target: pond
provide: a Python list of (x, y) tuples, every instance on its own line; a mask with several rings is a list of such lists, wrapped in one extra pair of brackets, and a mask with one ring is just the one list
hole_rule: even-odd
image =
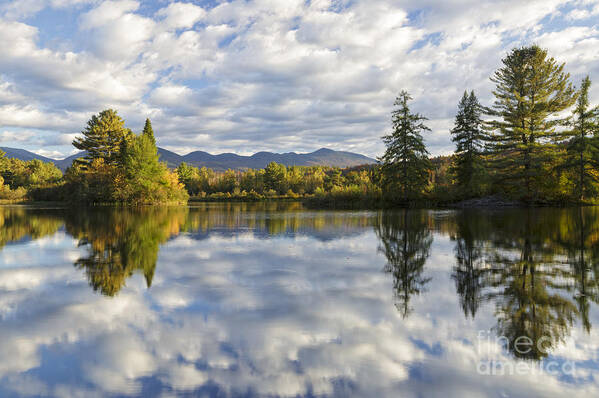
[(415, 210), (381, 211), (316, 211), (303, 209), (299, 203), (269, 203), (265, 204), (208, 204), (191, 207), (172, 207), (75, 209), (14, 206), (0, 207), (0, 396), (103, 397), (121, 396), (284, 397), (599, 397), (599, 312), (599, 208), (437, 211)]

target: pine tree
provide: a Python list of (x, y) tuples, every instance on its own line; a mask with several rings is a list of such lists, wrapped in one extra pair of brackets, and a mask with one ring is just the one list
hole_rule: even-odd
[(565, 138), (566, 150), (567, 155), (564, 164), (559, 168), (570, 170), (575, 176), (575, 190), (574, 195), (581, 201), (596, 194), (595, 183), (599, 182), (599, 176), (596, 171), (599, 167), (599, 107), (589, 109), (589, 90), (592, 82), (588, 76), (583, 79), (576, 106), (573, 112), (573, 123), (571, 123), (573, 129), (564, 132), (562, 136)]
[(145, 200), (151, 201), (152, 195), (156, 194), (158, 189), (157, 183), (166, 171), (164, 166), (160, 164), (156, 146), (153, 143), (150, 137), (144, 134), (135, 137), (128, 143), (124, 146), (124, 165), (128, 191), (126, 201), (132, 201), (137, 202)]
[(412, 98), (405, 90), (399, 94), (394, 103), (395, 109), (392, 113), (392, 121), (393, 133), (382, 137), (387, 148), (385, 154), (379, 159), (382, 164), (383, 184), (385, 191), (389, 194), (399, 193), (404, 203), (419, 196), (427, 185), (432, 167), (428, 157), (429, 155), (422, 138), (421, 132), (431, 130), (422, 122), (428, 119), (421, 115), (412, 113), (409, 108), (408, 103)]
[(482, 189), (482, 179), (484, 171), (482, 156), (486, 135), (483, 129), (481, 116), (482, 108), (473, 90), (470, 95), (465, 91), (458, 106), (458, 112), (455, 119), (455, 126), (451, 131), (452, 141), (456, 143), (455, 163), (452, 170), (457, 180), (457, 185), (463, 196), (468, 196), (480, 194)]
[(535, 45), (530, 47), (514, 48), (502, 61), (504, 66), (497, 70), (491, 79), (496, 85), (494, 92), (496, 99), (490, 114), (499, 118), (490, 124), (496, 131), (492, 138), (495, 155), (493, 165), (499, 177), (498, 181), (510, 190), (516, 190), (520, 187), (524, 188), (523, 196), (530, 201), (540, 193), (546, 166), (553, 161), (554, 149), (552, 142), (556, 136), (556, 127), (563, 124), (565, 120), (555, 117), (558, 113), (570, 107), (576, 100), (576, 93), (569, 79), (569, 74), (564, 72), (564, 64), (558, 64), (554, 58), (548, 58), (546, 50)]
[(143, 129), (143, 135), (147, 136), (152, 141), (155, 146), (156, 144), (151, 122), (149, 118), (147, 118)]
[(165, 163), (160, 162), (157, 148), (149, 135), (141, 134), (127, 141), (123, 148), (123, 161), (125, 181), (124, 187), (119, 194), (119, 201), (134, 203), (150, 203), (183, 202), (188, 199), (183, 185), (179, 181), (176, 173), (169, 171)]
[(124, 127), (124, 120), (120, 118), (115, 110), (107, 109), (92, 117), (88, 122), (86, 128), (82, 131), (83, 137), (78, 137), (73, 141), (73, 145), (78, 149), (87, 151), (85, 158), (79, 161), (88, 166), (94, 159), (103, 159), (105, 164), (114, 166), (122, 162), (121, 149), (124, 141), (131, 139), (133, 133), (128, 129)]

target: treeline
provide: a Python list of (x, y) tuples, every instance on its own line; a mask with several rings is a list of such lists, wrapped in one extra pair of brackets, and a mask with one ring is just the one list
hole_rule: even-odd
[(596, 203), (599, 185), (599, 109), (589, 105), (590, 77), (585, 77), (579, 90), (572, 85), (569, 74), (564, 71), (565, 65), (548, 56), (547, 51), (537, 46), (514, 48), (502, 61), (503, 65), (493, 75), (495, 102), (490, 106), (482, 106), (474, 92), (465, 92), (459, 103), (454, 127), (450, 132), (457, 151), (446, 161), (439, 161), (434, 169), (421, 134), (431, 131), (425, 124), (427, 119), (409, 108), (410, 95), (403, 90), (396, 101), (392, 117), (392, 132), (382, 138), (388, 148), (381, 158), (382, 184), (383, 195), (395, 203), (410, 203), (428, 198), (438, 202), (459, 200), (495, 194), (529, 203), (558, 203), (585, 202)]
[(313, 206), (352, 207), (435, 205), (494, 195), (530, 203), (596, 203), (599, 191), (599, 108), (590, 106), (589, 95), (591, 80), (587, 75), (578, 90), (574, 87), (564, 65), (547, 55), (547, 51), (537, 46), (514, 48), (502, 61), (502, 66), (492, 75), (494, 102), (489, 106), (482, 105), (474, 92), (465, 92), (459, 103), (454, 126), (450, 132), (457, 149), (452, 156), (431, 158), (422, 136), (430, 131), (426, 117), (410, 110), (411, 95), (403, 90), (396, 99), (391, 116), (392, 132), (382, 137), (387, 149), (377, 165), (342, 170), (338, 168), (286, 166), (272, 162), (263, 170), (229, 171), (221, 173), (183, 163), (173, 172), (159, 161), (151, 123), (147, 120), (143, 132), (136, 136), (114, 110), (106, 110), (92, 117), (82, 134), (72, 145), (87, 152), (85, 158), (75, 162), (63, 175), (53, 166), (37, 161), (26, 162), (0, 157), (0, 199), (70, 200), (88, 203), (180, 203), (189, 200), (233, 200), (248, 201), (272, 198), (303, 198)]
[(344, 169), (322, 166), (286, 166), (272, 161), (265, 169), (240, 171), (228, 170), (223, 173), (218, 173), (205, 167), (199, 168), (182, 163), (176, 170), (180, 180), (185, 186), (192, 200), (218, 200), (222, 199), (257, 200), (268, 198), (286, 198), (291, 199), (343, 192), (354, 192), (357, 197), (371, 194), (380, 196), (380, 189), (377, 183), (378, 170), (374, 167), (359, 167)]
[(151, 123), (148, 118), (141, 134), (136, 134), (124, 126), (124, 121), (114, 110), (108, 109), (92, 117), (83, 131), (82, 136), (74, 140), (73, 144), (77, 149), (86, 151), (85, 157), (76, 160), (67, 170), (64, 175), (52, 164), (34, 160), (26, 163), (16, 159), (7, 159), (4, 153), (0, 153), (0, 199), (14, 200), (19, 199), (47, 200), (79, 202), (91, 204), (116, 203), (143, 204), (172, 203), (187, 203), (188, 195), (175, 173), (168, 169), (165, 163), (160, 162)]
[(387, 148), (378, 165), (344, 170), (324, 167), (287, 167), (272, 162), (264, 170), (232, 171), (218, 174), (211, 170), (182, 164), (176, 171), (191, 197), (200, 200), (220, 200), (224, 199), (255, 200), (267, 197), (304, 197), (310, 205), (336, 207), (428, 205), (446, 204), (467, 199), (494, 196), (536, 204), (596, 203), (599, 190), (599, 109), (589, 104), (590, 77), (584, 78), (578, 90), (574, 87), (564, 65), (547, 55), (547, 51), (537, 46), (514, 48), (502, 61), (502, 65), (492, 76), (495, 100), (490, 106), (482, 105), (474, 92), (465, 92), (459, 101), (454, 126), (449, 133), (457, 148), (452, 156), (431, 158), (422, 136), (430, 131), (426, 124), (427, 118), (410, 110), (411, 95), (403, 90), (396, 99), (391, 117), (392, 131), (382, 138)]
[(15, 201), (31, 198), (43, 199), (48, 192), (53, 190), (60, 185), (63, 177), (62, 172), (51, 163), (41, 161), (36, 159), (29, 161), (24, 161), (12, 158), (6, 158), (6, 154), (0, 150), (0, 199)]

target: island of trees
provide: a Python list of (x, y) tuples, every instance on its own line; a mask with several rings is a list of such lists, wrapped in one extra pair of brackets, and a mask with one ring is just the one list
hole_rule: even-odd
[(599, 190), (599, 108), (589, 104), (590, 77), (585, 77), (577, 90), (563, 64), (559, 63), (540, 47), (534, 45), (510, 50), (491, 79), (495, 86), (493, 104), (482, 106), (474, 92), (465, 92), (459, 102), (454, 127), (450, 132), (457, 149), (452, 156), (431, 157), (426, 147), (423, 135), (429, 132), (426, 117), (411, 110), (409, 92), (401, 91), (395, 101), (391, 117), (392, 130), (383, 139), (387, 149), (378, 164), (343, 169), (323, 166), (301, 167), (271, 163), (265, 169), (220, 172), (183, 163), (173, 171), (160, 161), (150, 120), (146, 120), (143, 131), (137, 134), (128, 129), (115, 110), (108, 109), (93, 116), (73, 145), (87, 154), (63, 173), (50, 163), (9, 159), (0, 152), (0, 200), (59, 200), (94, 204), (111, 203), (148, 204), (219, 200), (253, 201), (272, 198), (301, 199), (316, 206), (407, 206), (415, 204), (447, 204), (475, 198), (494, 196), (530, 204), (596, 204)]

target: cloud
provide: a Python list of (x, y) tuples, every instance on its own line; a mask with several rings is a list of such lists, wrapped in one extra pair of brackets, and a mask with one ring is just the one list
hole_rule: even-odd
[[(5, 4), (0, 29), (0, 126), (50, 129), (58, 134), (79, 132), (90, 116), (109, 106), (118, 109), (133, 129), (140, 130), (144, 119), (151, 116), (159, 145), (181, 152), (192, 149), (246, 153), (263, 150), (284, 151), (309, 151), (325, 146), (337, 149), (358, 150), (372, 156), (380, 155), (384, 148), (379, 138), (389, 130), (389, 116), (396, 93), (405, 88), (414, 96), (413, 108), (429, 117), (433, 133), (425, 137), (433, 154), (448, 153), (454, 148), (448, 136), (457, 103), (464, 89), (474, 89), (484, 104), (492, 102), (490, 76), (511, 47), (537, 42), (549, 48), (552, 56), (565, 61), (577, 82), (584, 74), (597, 72), (596, 46), (599, 34), (590, 17), (599, 10), (593, 2), (550, 0), (454, 1), (440, 2), (431, 0), (396, 2), (390, 0), (352, 1), (255, 0), (251, 1), (146, 3), (134, 1), (95, 1), (85, 4), (69, 0), (44, 3), (30, 0), (27, 14), (18, 1)], [(78, 3), (80, 12), (71, 27), (73, 39), (62, 43), (59, 50), (45, 45), (54, 38), (52, 31), (28, 17), (49, 6), (57, 10)], [(51, 149), (70, 153), (68, 144)], [(599, 92), (594, 88), (590, 98), (599, 99)]]
[(0, 143), (5, 142), (26, 142), (31, 140), (36, 134), (32, 131), (10, 131), (6, 130), (0, 132)]
[(137, 58), (142, 51), (144, 44), (152, 35), (155, 22), (132, 12), (139, 8), (139, 2), (129, 0), (120, 1), (106, 1), (81, 16), (80, 27), (83, 31), (91, 30), (91, 47), (99, 56), (107, 61), (123, 61)]
[(39, 149), (33, 152), (36, 153), (42, 156), (49, 157), (47, 158), (59, 159), (63, 157), (63, 155), (61, 152), (57, 151), (43, 149)]
[(181, 29), (185, 28), (187, 29), (191, 28), (207, 14), (202, 7), (189, 3), (174, 2), (170, 4), (165, 8), (159, 10), (156, 15), (161, 18), (164, 18), (162, 22), (167, 29)]
[(83, 14), (81, 18), (81, 24), (84, 29), (91, 29), (104, 26), (139, 8), (139, 4), (137, 1), (127, 0), (122, 0), (120, 1), (104, 1), (97, 7)]
[(69, 7), (77, 7), (96, 0), (11, 0), (7, 0), (0, 7), (0, 15), (4, 15), (5, 18), (10, 19), (26, 18), (32, 16), (47, 7), (58, 9)]

